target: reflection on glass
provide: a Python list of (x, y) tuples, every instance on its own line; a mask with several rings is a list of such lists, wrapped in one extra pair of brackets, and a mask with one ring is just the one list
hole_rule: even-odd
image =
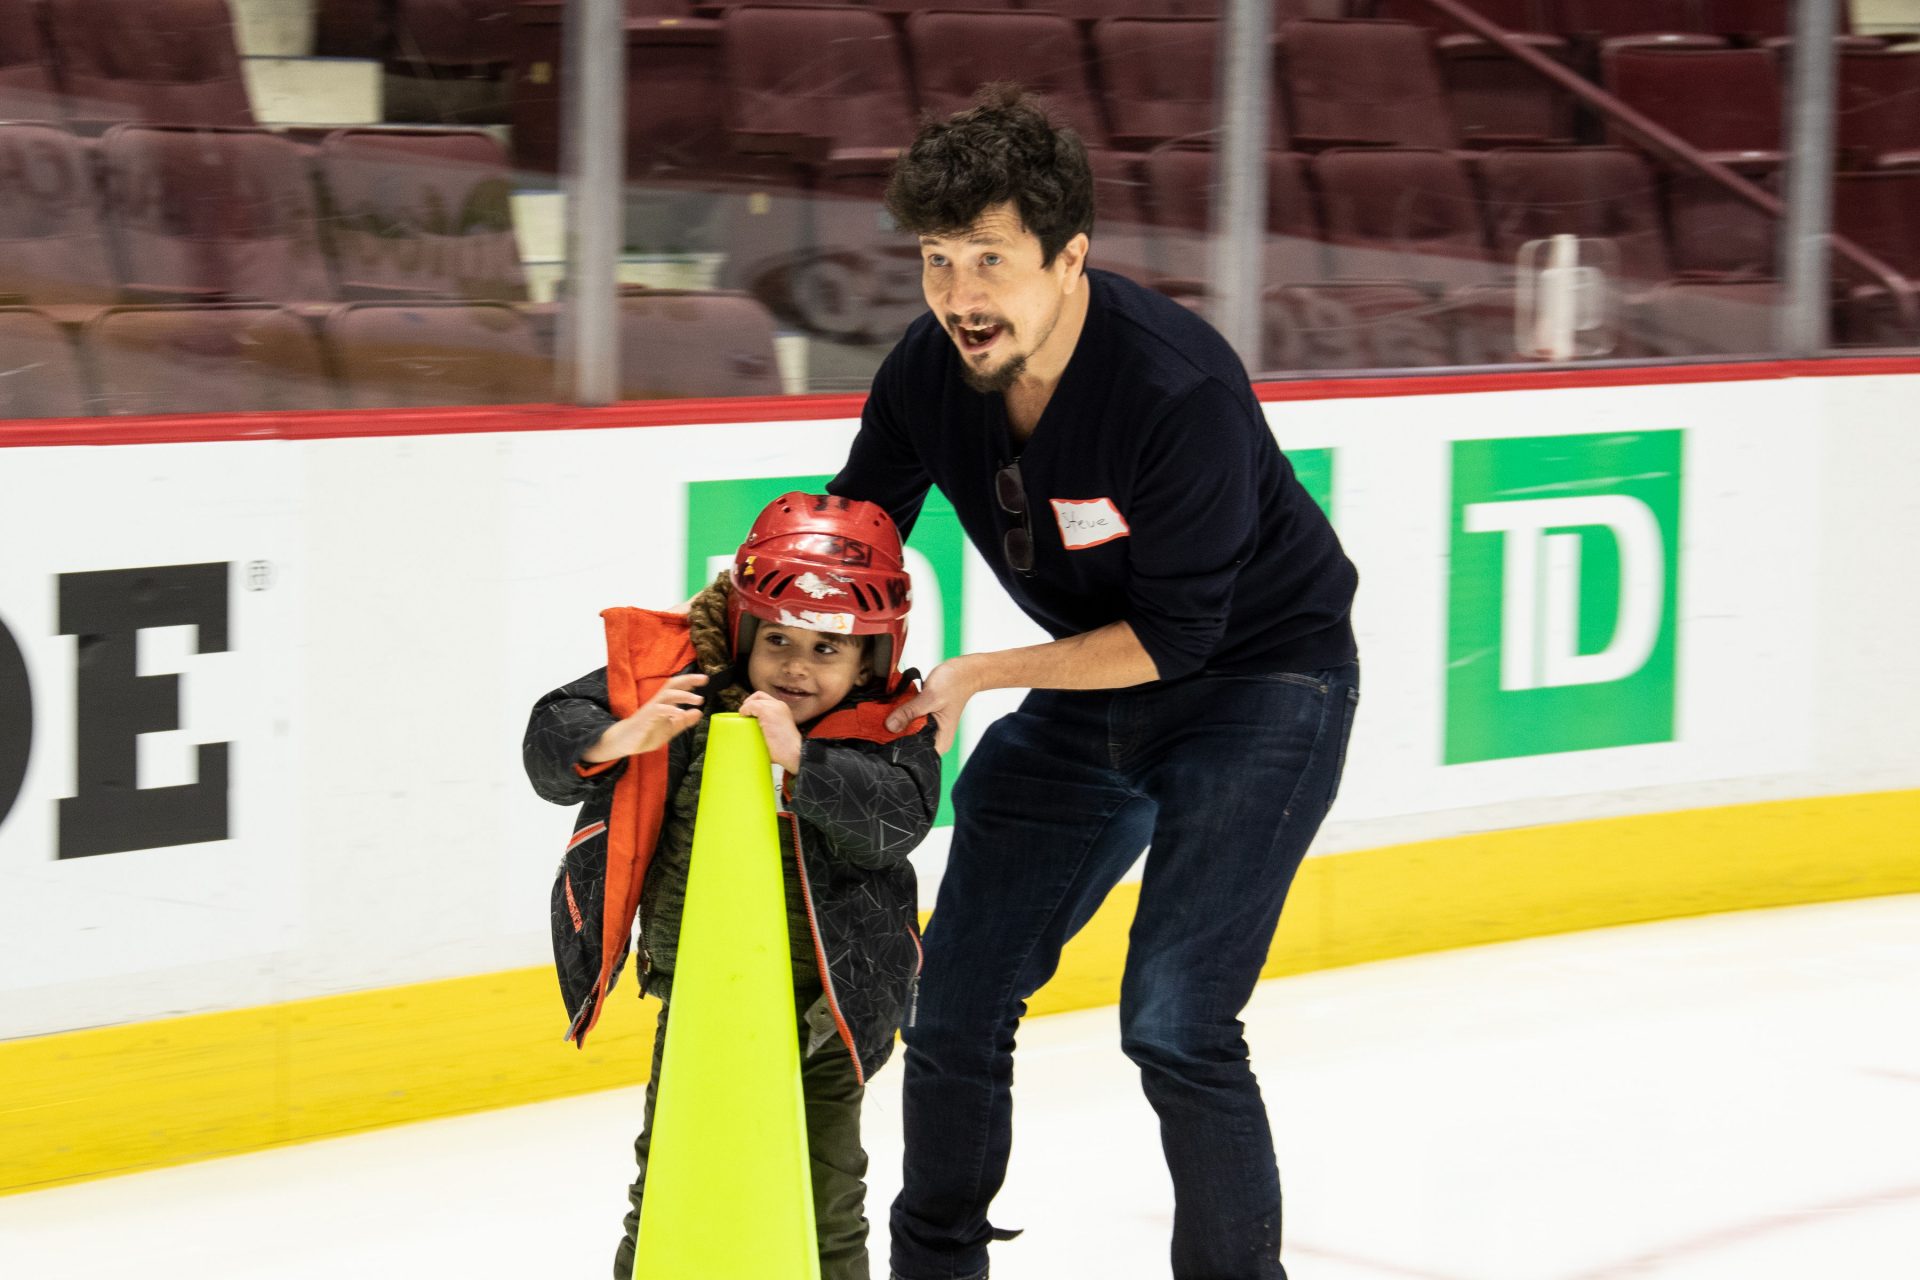
[[(561, 194), (564, 0), (316, 0), (312, 6), (200, 0), (49, 0), (0, 7), (0, 416), (107, 414), (547, 401), (570, 213)], [(1274, 0), (1263, 256), (1243, 268), (1264, 320), (1256, 372), (1279, 376), (1342, 371), (1769, 353), (1784, 299), (1779, 271), (1794, 7), (1785, 0), (1470, 0), (1489, 30), (1448, 0)], [(1210, 315), (1221, 0), (833, 0), (795, 5), (623, 0), (627, 82), (621, 388), (633, 398), (859, 390), (922, 304), (916, 248), (888, 226), (878, 201), (891, 160), (925, 114), (957, 111), (983, 83), (1011, 78), (1037, 90), (1089, 146), (1099, 195), (1092, 265), (1129, 274)], [(1864, 0), (1843, 10), (1837, 73), (1832, 332), (1846, 346), (1913, 346), (1919, 320), (1909, 280), (1920, 271), (1920, 21), (1894, 4)], [(1526, 247), (1565, 235), (1576, 241), (1578, 335), (1571, 344), (1535, 340), (1551, 262)]]

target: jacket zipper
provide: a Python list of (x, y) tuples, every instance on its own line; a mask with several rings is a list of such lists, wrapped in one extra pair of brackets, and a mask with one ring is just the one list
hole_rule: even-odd
[(864, 1072), (851, 1034), (837, 1001), (814, 909), (797, 816), (783, 809), (779, 815), (787, 820), (793, 835), (795, 862), (806, 915), (825, 997), (842, 1041), (852, 1061), (857, 1083), (864, 1087)]

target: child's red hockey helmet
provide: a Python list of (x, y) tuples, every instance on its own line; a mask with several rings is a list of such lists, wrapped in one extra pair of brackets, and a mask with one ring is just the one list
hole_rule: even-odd
[(873, 636), (872, 670), (888, 689), (894, 685), (905, 636), (912, 591), (896, 527), (885, 511), (876, 504), (833, 496), (793, 492), (774, 500), (761, 512), (734, 559), (728, 614), (729, 636), (736, 661), (750, 653), (760, 621), (840, 634)]

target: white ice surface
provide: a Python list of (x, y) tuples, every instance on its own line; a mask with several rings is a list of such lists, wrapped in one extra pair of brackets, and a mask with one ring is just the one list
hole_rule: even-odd
[[(1297, 1280), (1911, 1280), (1920, 1277), (1920, 896), (1694, 919), (1522, 942), (1266, 982), (1246, 1018), (1279, 1142), (1286, 1197), (1288, 1273)], [(0, 1275), (13, 1280), (339, 1280), (348, 1276), (506, 1280), (600, 1280), (619, 1226), (642, 1092), (626, 1089), (0, 1199)], [(995, 1250), (995, 1280), (1165, 1277), (1171, 1201), (1152, 1117), (1116, 1044), (1114, 1011), (1039, 1018), (1024, 1028), (1019, 1056), (1014, 1166), (993, 1217), (1027, 1234)], [(881, 1222), (897, 1180), (899, 1066), (879, 1075), (868, 1102), (872, 1216)], [(876, 1234), (877, 1271), (884, 1277), (884, 1229)]]

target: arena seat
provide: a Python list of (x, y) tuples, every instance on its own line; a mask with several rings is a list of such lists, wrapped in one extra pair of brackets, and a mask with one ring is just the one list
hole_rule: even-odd
[(210, 413), (331, 409), (338, 403), (313, 330), (297, 316), (273, 305), (114, 308), (87, 322), (81, 339), (93, 365), (98, 389), (90, 408), (96, 414)]
[(528, 297), (513, 226), (510, 199), (514, 179), (501, 145), (484, 131), (419, 129), (395, 130), (354, 129), (331, 132), (320, 147), (318, 162), (324, 208), (323, 230), (342, 299), (429, 298), (513, 301)]
[(1893, 168), (1920, 168), (1920, 49), (1874, 50), (1845, 50), (1840, 55), (1838, 73), (1838, 144), (1845, 162), (1862, 167)]
[(1603, 60), (1604, 86), (1628, 105), (1721, 162), (1738, 168), (1764, 170), (1780, 164), (1783, 120), (1779, 76), (1774, 58), (1764, 51), (1748, 49), (1690, 50), (1621, 49), (1609, 52)]
[(741, 294), (649, 291), (621, 299), (621, 395), (625, 400), (677, 397), (778, 395), (782, 389), (774, 341), (774, 319), (762, 304)]
[(139, 121), (188, 125), (251, 125), (253, 120), (226, 0), (45, 0), (47, 28), (73, 121), (89, 125)]
[(345, 303), (325, 315), (320, 332), (339, 382), (344, 407), (361, 409), (540, 402), (554, 399), (554, 366), (540, 347), (529, 319), (517, 309), (499, 303)]
[(103, 226), (90, 145), (58, 128), (32, 124), (0, 125), (0, 303), (108, 305), (120, 299), (111, 253)]
[(388, 4), (392, 55), (395, 60), (430, 67), (446, 66), (471, 67), (503, 65), (512, 61), (517, 33), (514, 14), (515, 0), (391, 0)]
[(826, 173), (880, 169), (912, 138), (912, 103), (898, 41), (886, 19), (873, 11), (851, 8), (789, 8), (749, 6), (729, 10), (722, 21), (729, 113), (735, 149), (797, 160)]
[(1834, 231), (1852, 241), (1911, 280), (1920, 283), (1920, 170), (1890, 170), (1875, 172), (1839, 174), (1835, 182)]
[[(1417, 0), (1378, 0), (1372, 16), (1437, 28), (1434, 45), (1454, 118), (1464, 141), (1473, 146), (1572, 141), (1573, 107), (1570, 96), (1484, 38), (1446, 23), (1435, 10)], [(1566, 38), (1545, 31), (1533, 0), (1473, 0), (1472, 7), (1529, 47), (1546, 56), (1566, 61), (1569, 47)]]
[(1467, 167), (1459, 155), (1438, 149), (1398, 148), (1339, 148), (1314, 156), (1310, 169), (1321, 194), (1331, 273), (1335, 278), (1409, 281), (1450, 288), (1493, 282), (1496, 273), (1490, 259), (1480, 205)]
[(1453, 148), (1460, 142), (1427, 31), (1407, 23), (1384, 21), (1303, 21), (1284, 23), (1279, 34), (1294, 147), (1303, 150), (1362, 145)]
[(101, 143), (106, 180), (107, 223), (118, 246), (125, 292), (134, 300), (183, 302), (327, 300), (335, 296), (321, 247), (308, 149), (286, 138), (258, 130), (122, 125), (110, 130)]
[[(1203, 292), (1209, 277), (1209, 244), (1214, 157), (1211, 152), (1165, 147), (1150, 154), (1144, 161), (1160, 267), (1159, 285), (1171, 292)], [(1292, 152), (1268, 153), (1266, 239), (1260, 279), (1266, 287), (1317, 282), (1327, 278), (1327, 269), (1318, 214), (1306, 181), (1304, 158)]]
[(55, 121), (65, 118), (53, 72), (52, 54), (43, 37), (37, 5), (16, 1), (0, 5), (0, 120), (27, 121)]
[(1617, 252), (1619, 276), (1624, 288), (1644, 287), (1666, 280), (1673, 274), (1662, 220), (1656, 176), (1641, 154), (1620, 147), (1524, 148), (1494, 150), (1479, 157), (1478, 164), (1492, 249), (1496, 262), (1513, 267), (1523, 244), (1559, 234), (1610, 242)]
[(1088, 65), (1078, 31), (1069, 20), (1052, 14), (925, 11), (913, 14), (906, 22), (907, 49), (920, 108), (942, 118), (968, 106), (979, 87), (993, 81), (1014, 81), (1041, 97), (1054, 120), (1073, 128), (1090, 148), (1107, 144), (1107, 131), (1088, 77)]
[[(1215, 68), (1219, 27), (1213, 20), (1123, 17), (1100, 20), (1093, 26), (1091, 40), (1114, 146), (1138, 152), (1171, 142), (1209, 146), (1216, 127), (1216, 91)], [(1284, 137), (1278, 94), (1274, 94), (1268, 132), (1276, 140)]]
[(81, 416), (86, 414), (86, 388), (78, 356), (60, 324), (39, 312), (22, 308), (0, 308), (0, 436), (5, 434), (8, 420)]

